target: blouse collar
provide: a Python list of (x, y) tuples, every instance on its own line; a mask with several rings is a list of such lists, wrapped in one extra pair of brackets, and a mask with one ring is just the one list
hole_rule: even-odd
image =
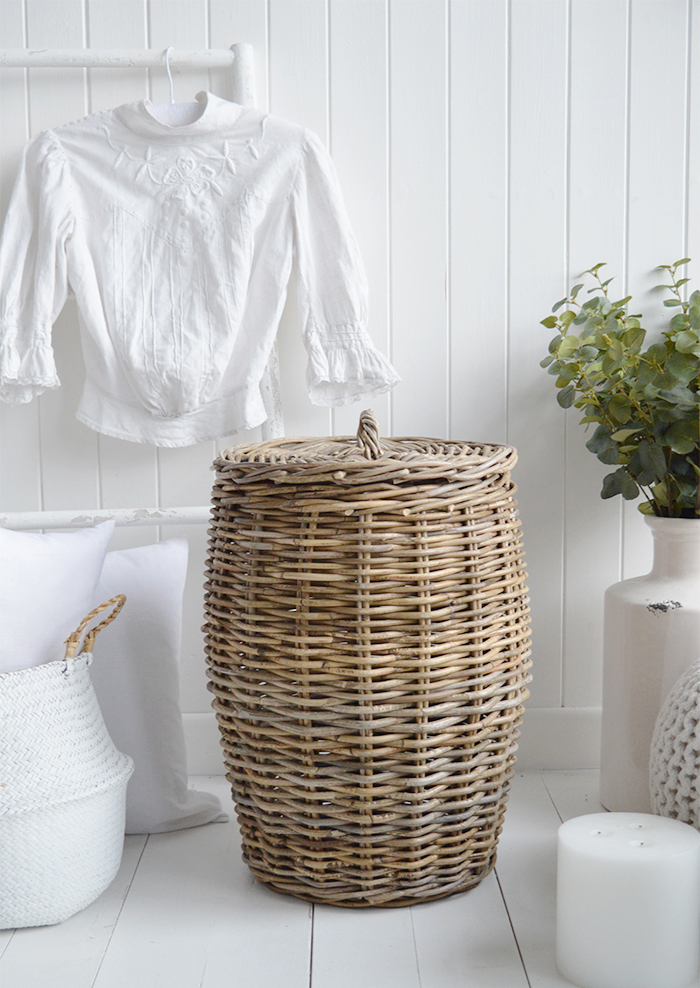
[(166, 144), (179, 144), (196, 142), (204, 136), (230, 130), (245, 110), (243, 106), (220, 98), (211, 93), (203, 91), (197, 94), (195, 100), (202, 105), (201, 113), (193, 122), (174, 126), (162, 123), (152, 114), (153, 103), (149, 100), (144, 100), (119, 107), (116, 112), (120, 119), (130, 130), (151, 142)]

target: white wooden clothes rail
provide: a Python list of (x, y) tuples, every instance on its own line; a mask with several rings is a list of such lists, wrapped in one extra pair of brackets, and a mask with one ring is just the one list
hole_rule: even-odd
[(156, 508), (89, 509), (85, 510), (75, 509), (0, 513), (0, 527), (21, 531), (36, 531), (44, 529), (68, 529), (87, 528), (111, 519), (120, 527), (146, 526), (193, 525), (208, 524), (210, 517), (210, 506), (193, 506), (191, 507)]
[[(234, 101), (245, 106), (255, 106), (256, 99), (252, 45), (238, 42), (227, 49), (211, 49), (198, 51), (142, 49), (0, 49), (0, 68), (54, 68), (61, 67), (84, 68), (161, 68), (166, 66), (208, 68), (231, 68)], [(120, 526), (208, 524), (211, 509), (207, 506), (163, 508), (133, 508), (16, 512), (0, 513), (0, 527), (17, 530), (66, 529), (87, 527), (112, 518)], [(281, 411), (273, 408), (273, 420), (276, 414), (280, 418), (276, 428), (281, 428)], [(276, 373), (276, 362), (272, 367), (272, 373)]]
[(61, 67), (84, 68), (151, 68), (166, 67), (166, 51), (170, 66), (205, 68), (230, 68), (232, 73), (234, 100), (242, 105), (252, 106), (256, 103), (252, 44), (238, 42), (227, 49), (213, 49), (194, 51), (185, 51), (172, 48), (165, 50), (151, 49), (0, 49), (0, 67), (11, 68), (56, 68)]

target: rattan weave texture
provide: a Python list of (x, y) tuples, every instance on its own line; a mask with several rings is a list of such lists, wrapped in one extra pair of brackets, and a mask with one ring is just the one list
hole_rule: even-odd
[(374, 419), (364, 412), (358, 437), (286, 440), (235, 447), (217, 458), (205, 601), (207, 662), (226, 765), (242, 833), (244, 857), (253, 873), (268, 886), (309, 900), (349, 906), (411, 904), (476, 886), (494, 865), (529, 678), (529, 612), (521, 532), (510, 474), (517, 455), (511, 447), (417, 439), (379, 440)]

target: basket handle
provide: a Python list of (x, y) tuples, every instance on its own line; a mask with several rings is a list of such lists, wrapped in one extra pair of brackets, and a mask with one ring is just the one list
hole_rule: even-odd
[(382, 454), (382, 448), (379, 439), (379, 428), (375, 415), (371, 409), (367, 409), (361, 412), (357, 434), (358, 444), (361, 448), (366, 459), (378, 459)]
[(91, 653), (98, 633), (112, 622), (120, 612), (126, 601), (126, 595), (120, 594), (96, 607), (85, 617), (79, 626), (69, 637), (66, 641), (66, 658), (74, 658), (83, 631), (94, 617), (101, 612), (111, 606), (113, 609), (107, 617), (86, 634), (81, 652)]

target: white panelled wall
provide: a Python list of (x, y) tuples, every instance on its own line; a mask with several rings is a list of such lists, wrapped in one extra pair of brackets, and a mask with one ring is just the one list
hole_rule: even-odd
[[(630, 292), (653, 330), (663, 314), (654, 267), (690, 255), (700, 268), (700, 2), (694, 0), (0, 0), (0, 48), (224, 48), (241, 41), (254, 45), (258, 106), (312, 128), (331, 149), (369, 274), (372, 338), (393, 360), (404, 382), (373, 403), (383, 433), (512, 443), (520, 452), (515, 477), (525, 537), (533, 622), (533, 683), (523, 733), (520, 764), (548, 768), (596, 766), (601, 673), (602, 597), (607, 584), (647, 570), (652, 547), (635, 505), (599, 500), (603, 467), (586, 450), (577, 412), (559, 410), (551, 380), (539, 366), (550, 336), (539, 323), (581, 270), (605, 260), (622, 294)], [(25, 406), (0, 408), (0, 511), (200, 505), (208, 503), (217, 449), (258, 438), (257, 431), (185, 449), (157, 449), (97, 435), (73, 419), (82, 377), (74, 301), (69, 300), (54, 329), (61, 388)], [(166, 103), (169, 89), (164, 69), (0, 69), (0, 215), (6, 210), (22, 146), (30, 135), (96, 110), (149, 96)], [(191, 549), (181, 680), (192, 772), (216, 773), (222, 768), (205, 676), (201, 632), (205, 529), (119, 529), (113, 545), (119, 548), (186, 533)], [(292, 286), (280, 333), (284, 412), (287, 435), (354, 434), (362, 404), (332, 411), (309, 405), (304, 386), (305, 363)], [(186, 101), (204, 87), (231, 99), (228, 71), (175, 69), (175, 99)]]

